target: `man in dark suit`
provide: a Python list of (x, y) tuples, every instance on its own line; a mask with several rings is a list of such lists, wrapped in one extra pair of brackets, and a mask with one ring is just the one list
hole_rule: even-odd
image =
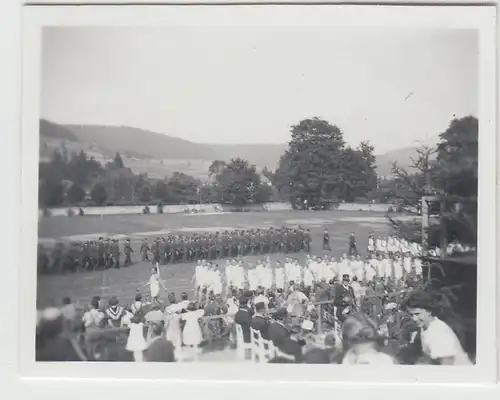
[(144, 353), (144, 360), (148, 362), (175, 362), (174, 349), (172, 342), (166, 340), (163, 334), (164, 327), (162, 323), (154, 323), (152, 331), (152, 338), (150, 343), (148, 347)]
[(351, 311), (355, 311), (353, 310), (354, 300), (354, 293), (349, 283), (350, 279), (348, 274), (344, 274), (342, 278), (342, 284), (338, 285), (335, 291), (335, 296), (334, 303), (337, 308), (336, 316), (339, 321), (343, 322), (347, 315), (346, 310), (349, 306)]
[(264, 315), (266, 308), (265, 303), (260, 302), (255, 305), (255, 314), (252, 319), (251, 326), (254, 330), (260, 331), (262, 338), (266, 340), (270, 340), (269, 333), (269, 328), (270, 324), (268, 318)]
[(250, 329), (252, 321), (252, 316), (253, 312), (248, 306), (248, 299), (245, 297), (241, 297), (239, 301), (239, 309), (235, 315), (234, 319), (235, 323), (240, 325), (242, 329), (243, 333), (243, 338), (245, 343), (250, 343), (251, 341)]
[(284, 322), (287, 317), (287, 312), (285, 308), (280, 308), (282, 309), (278, 309), (274, 316), (276, 322), (272, 322), (269, 327), (269, 336), (273, 343), (278, 349), (282, 350), (284, 342), (290, 337), (290, 331), (285, 327)]

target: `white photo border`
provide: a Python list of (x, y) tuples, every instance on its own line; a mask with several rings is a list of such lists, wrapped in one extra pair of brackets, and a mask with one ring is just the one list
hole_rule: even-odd
[[(22, 242), (27, 246), (21, 254), (19, 278), (19, 315), (18, 338), (20, 375), (27, 377), (53, 378), (132, 379), (167, 379), (171, 382), (182, 383), (196, 381), (205, 383), (218, 382), (223, 383), (265, 382), (324, 385), (341, 382), (412, 383), (495, 383), (497, 378), (496, 309), (496, 181), (496, 15), (494, 7), (428, 6), (295, 6), (228, 6), (137, 6), (117, 7), (95, 6), (76, 7), (66, 6), (25, 6), (23, 15), (22, 106), (22, 143), (21, 214)], [(173, 364), (135, 363), (35, 363), (34, 358), (34, 342), (36, 302), (36, 267), (38, 167), (40, 88), (41, 34), (42, 26), (228, 26), (346, 26), (397, 28), (409, 27), (455, 29), (477, 29), (479, 33), (479, 158), (479, 213), (477, 335), (477, 364), (471, 367), (400, 366), (382, 369), (368, 366), (302, 365), (265, 364), (255, 368), (248, 368), (248, 364), (228, 363), (177, 363)]]

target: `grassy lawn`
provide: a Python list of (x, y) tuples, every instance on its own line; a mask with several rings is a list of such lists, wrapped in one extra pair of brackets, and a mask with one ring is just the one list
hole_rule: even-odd
[[(106, 236), (123, 235), (131, 238), (134, 248), (134, 264), (129, 267), (104, 272), (90, 272), (61, 275), (44, 275), (38, 277), (37, 306), (60, 305), (63, 296), (70, 296), (73, 300), (82, 304), (87, 304), (93, 295), (100, 295), (104, 300), (114, 295), (122, 302), (130, 302), (141, 287), (149, 278), (151, 264), (139, 262), (139, 242), (146, 237), (151, 241), (154, 237), (175, 233), (189, 234), (193, 232), (213, 231), (217, 230), (289, 226), (302, 226), (311, 229), (313, 242), (312, 253), (319, 255), (326, 253), (321, 250), (322, 236), (324, 228), (329, 228), (332, 251), (328, 253), (338, 258), (348, 249), (348, 236), (351, 231), (355, 233), (359, 250), (364, 254), (366, 250), (369, 231), (385, 236), (390, 232), (383, 214), (364, 212), (347, 212), (333, 211), (317, 212), (283, 211), (277, 212), (243, 213), (208, 215), (196, 215), (166, 214), (107, 216), (102, 218), (93, 216), (77, 217), (51, 217), (42, 219), (39, 223), (39, 238), (44, 239), (86, 239), (95, 238), (100, 235)], [(191, 280), (194, 272), (195, 263), (165, 265), (161, 270), (161, 276), (170, 291), (178, 293), (185, 291), (193, 295)], [(272, 254), (271, 260), (284, 259), (284, 254)], [(260, 257), (252, 256), (246, 258), (249, 263), (255, 263)], [(303, 260), (305, 254), (289, 255)], [(218, 263), (223, 266), (226, 260), (222, 260)], [(164, 292), (161, 297), (167, 298)]]

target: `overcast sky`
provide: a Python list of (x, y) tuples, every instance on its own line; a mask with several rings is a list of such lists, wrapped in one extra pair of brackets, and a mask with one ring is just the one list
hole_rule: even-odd
[(41, 116), (58, 123), (115, 125), (126, 125), (168, 134), (196, 142), (227, 143), (280, 143), (289, 141), (290, 126), (305, 118), (317, 116), (339, 126), (348, 144), (355, 145), (362, 140), (369, 140), (376, 148), (377, 153), (413, 145), (418, 141), (433, 142), (454, 116), (477, 115), (478, 44), (475, 31), (398, 29), (317, 27), (304, 28), (242, 27), (221, 28), (207, 27), (177, 27), (170, 28), (46, 28), (43, 37)]

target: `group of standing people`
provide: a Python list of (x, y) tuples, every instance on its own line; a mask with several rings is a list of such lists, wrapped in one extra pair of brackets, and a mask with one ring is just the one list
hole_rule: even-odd
[(163, 265), (182, 262), (189, 262), (202, 259), (211, 260), (216, 260), (233, 257), (241, 257), (249, 255), (255, 255), (270, 254), (279, 252), (288, 253), (297, 252), (302, 250), (306, 251), (310, 250), (311, 236), (310, 231), (301, 227), (297, 228), (290, 228), (286, 227), (278, 228), (271, 227), (266, 229), (254, 229), (223, 231), (212, 233), (185, 235), (170, 235), (166, 237), (156, 237), (151, 244), (145, 238), (141, 245), (140, 252), (142, 261), (149, 261)]
[(120, 268), (130, 266), (132, 262), (133, 247), (130, 239), (125, 239), (121, 244), (118, 239), (114, 239), (100, 237), (97, 241), (72, 242), (68, 244), (58, 243), (50, 250), (40, 244), (38, 246), (38, 271), (41, 273), (56, 273), (67, 272), (94, 271), (98, 269)]

